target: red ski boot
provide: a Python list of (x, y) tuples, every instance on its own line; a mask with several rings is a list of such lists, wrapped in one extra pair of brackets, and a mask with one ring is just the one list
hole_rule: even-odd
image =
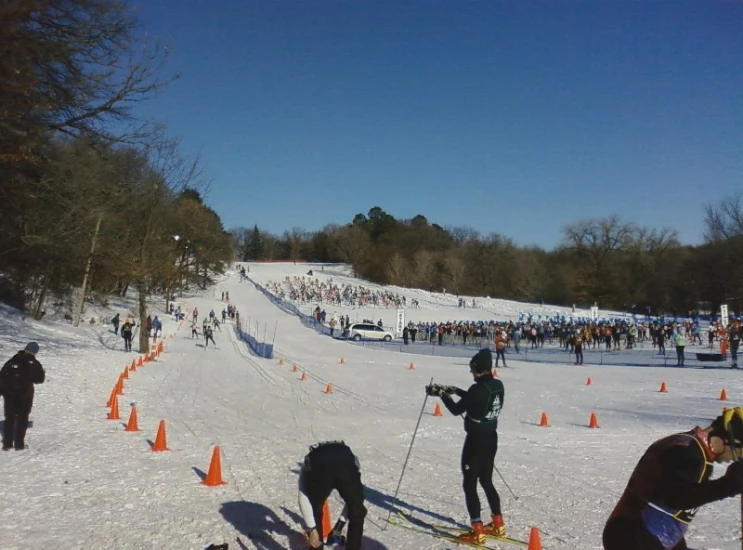
[(506, 533), (502, 516), (494, 514), (490, 517), (492, 518), (492, 522), (485, 526), (484, 529), (485, 534), (498, 537), (504, 537)]
[(484, 544), (485, 542), (484, 527), (482, 522), (478, 521), (471, 524), (472, 529), (469, 532), (461, 534), (456, 537), (460, 541), (471, 544)]

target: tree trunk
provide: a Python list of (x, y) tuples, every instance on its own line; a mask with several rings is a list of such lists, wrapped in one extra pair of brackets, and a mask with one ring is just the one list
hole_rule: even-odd
[(103, 213), (101, 212), (98, 217), (92, 241), (90, 253), (87, 262), (85, 270), (81, 293), (73, 325), (76, 327), (79, 325), (80, 317), (82, 313), (89, 276), (96, 245), (97, 239), (102, 221)]
[(36, 303), (33, 314), (33, 319), (37, 320), (41, 319), (41, 313), (43, 305), (47, 292), (49, 285), (49, 277), (45, 276), (43, 280), (42, 286), (37, 298)]

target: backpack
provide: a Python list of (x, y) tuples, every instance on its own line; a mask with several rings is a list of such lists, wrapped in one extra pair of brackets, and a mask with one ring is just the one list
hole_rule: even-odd
[(5, 364), (0, 371), (0, 394), (4, 394), (8, 391), (15, 391), (22, 388), (27, 382), (24, 378), (22, 371), (24, 370), (19, 362), (13, 360), (14, 358), (5, 363)]

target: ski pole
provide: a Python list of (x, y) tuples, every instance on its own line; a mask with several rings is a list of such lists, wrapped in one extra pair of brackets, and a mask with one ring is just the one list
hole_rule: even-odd
[[(392, 500), (396, 501), (407, 465), (412, 451), (413, 446), (421, 420), (424, 412), (428, 397), (428, 393), (426, 393), (420, 413), (417, 421), (408, 451), (396, 489), (394, 494)], [(390, 507), (386, 523), (385, 524), (382, 529), (384, 531), (389, 523), (392, 512), (392, 507)], [(429, 386), (434, 382), (432, 377)]]
[(516, 501), (520, 498), (513, 492), (513, 491), (510, 487), (501, 473), (495, 465), (494, 468), (505, 485)]
[[(736, 408), (725, 412), (723, 417), (727, 424), (728, 435), (730, 439), (731, 447), (733, 454), (733, 461), (736, 462), (743, 460), (743, 450), (740, 446), (735, 444), (735, 441), (733, 429), (731, 425), (732, 418), (734, 414), (738, 413), (738, 406)], [(741, 515), (741, 549), (743, 550), (743, 493), (740, 497)]]

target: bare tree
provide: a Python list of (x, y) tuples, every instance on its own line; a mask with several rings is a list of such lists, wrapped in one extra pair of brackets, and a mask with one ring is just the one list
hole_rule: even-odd
[(622, 222), (618, 216), (613, 215), (605, 219), (580, 221), (574, 224), (567, 225), (563, 230), (567, 241), (567, 245), (577, 256), (580, 262), (580, 275), (575, 283), (580, 299), (592, 302), (603, 302), (615, 292), (616, 279), (618, 274), (611, 267), (611, 262), (615, 260), (618, 253), (627, 251), (632, 244), (637, 230), (633, 224)]
[(400, 253), (396, 253), (391, 256), (386, 269), (386, 273), (389, 284), (400, 286), (405, 286), (408, 280), (408, 274), (409, 272), (407, 263), (404, 257)]
[(594, 220), (584, 220), (566, 226), (563, 230), (569, 246), (579, 254), (587, 259), (594, 269), (601, 270), (605, 265), (607, 259), (612, 252), (626, 250), (631, 243), (636, 229), (633, 224), (621, 222), (618, 216), (614, 215), (606, 219)]
[(95, 141), (116, 141), (137, 139), (150, 133), (146, 123), (135, 123), (131, 113), (133, 103), (150, 96), (164, 86), (169, 79), (162, 80), (161, 69), (167, 55), (167, 47), (142, 38), (135, 15), (128, 3), (117, 0), (7, 0), (0, 4), (0, 43), (9, 44), (0, 59), (0, 72), (3, 82), (0, 103), (6, 110), (0, 109), (0, 132), (28, 137), (50, 131)]
[(371, 248), (371, 241), (369, 235), (362, 225), (352, 224), (341, 229), (339, 237), (337, 241), (337, 246), (342, 258), (351, 264), (355, 276), (357, 276), (359, 269), (366, 260)]
[(515, 280), (516, 292), (522, 297), (528, 301), (535, 301), (544, 290), (546, 275), (545, 269), (534, 254), (528, 251), (523, 251), (517, 255), (514, 269), (516, 273)]
[(433, 253), (427, 250), (420, 250), (415, 253), (413, 258), (414, 272), (414, 279), (416, 284), (421, 288), (427, 289), (430, 285), (434, 268), (435, 257)]
[(704, 222), (706, 227), (704, 237), (707, 242), (717, 242), (727, 240), (737, 236), (743, 236), (743, 192), (739, 191), (731, 196), (725, 198), (715, 205), (706, 205)]
[(466, 273), (466, 265), (463, 259), (459, 255), (452, 253), (444, 259), (447, 271), (447, 279), (451, 288), (455, 292), (459, 292)]

